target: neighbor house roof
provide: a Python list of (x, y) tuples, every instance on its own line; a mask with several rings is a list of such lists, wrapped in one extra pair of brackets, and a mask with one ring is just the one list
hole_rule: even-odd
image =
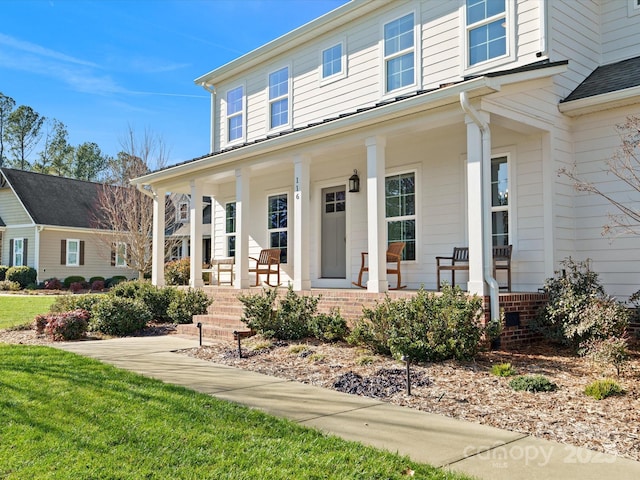
[(1, 217), (0, 218), (0, 227), (4, 227), (6, 226)]
[(640, 86), (640, 56), (611, 64), (598, 67), (574, 90), (561, 102), (563, 103), (603, 94)]
[(98, 195), (102, 188), (102, 184), (19, 170), (4, 168), (0, 168), (0, 171), (29, 214), (35, 224), (57, 226), (83, 228), (95, 228), (94, 217)]

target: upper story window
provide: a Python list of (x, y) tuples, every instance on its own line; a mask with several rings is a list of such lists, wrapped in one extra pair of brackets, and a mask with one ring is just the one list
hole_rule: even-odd
[(229, 257), (235, 257), (236, 224), (236, 202), (230, 202), (225, 205), (225, 227), (227, 255)]
[(505, 0), (466, 0), (466, 30), (468, 50), (468, 66), (472, 66), (507, 54), (507, 20)]
[(342, 63), (343, 54), (342, 51), (342, 42), (332, 47), (323, 50), (322, 55), (322, 78), (324, 79), (341, 74), (343, 70)]
[(387, 239), (388, 243), (401, 241), (406, 243), (403, 253), (403, 260), (416, 260), (416, 191), (415, 172), (405, 173), (387, 176), (385, 179), (385, 212), (387, 227)]
[(270, 127), (272, 129), (289, 124), (289, 67), (285, 67), (270, 74), (269, 75), (269, 105)]
[(189, 203), (185, 201), (181, 202), (179, 202), (177, 216), (177, 220), (180, 221), (188, 221), (189, 219)]
[(242, 139), (244, 135), (244, 90), (243, 85), (227, 92), (226, 99), (227, 131), (227, 141), (231, 142)]
[(268, 197), (268, 217), (267, 222), (268, 226), (269, 244), (269, 248), (279, 248), (281, 251), (281, 263), (287, 263), (288, 225), (288, 198), (287, 194), (279, 194), (277, 195), (272, 195)]
[(385, 93), (415, 84), (415, 47), (414, 24), (414, 14), (412, 13), (392, 21), (384, 25), (384, 61), (385, 83)]
[(508, 157), (502, 156), (491, 159), (491, 192), (492, 240), (494, 246), (506, 246), (510, 244), (509, 239), (509, 178)]

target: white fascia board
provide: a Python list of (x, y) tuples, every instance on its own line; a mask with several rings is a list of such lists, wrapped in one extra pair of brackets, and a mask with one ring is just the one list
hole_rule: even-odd
[(560, 112), (569, 116), (574, 117), (596, 112), (640, 103), (640, 86), (616, 91), (559, 104), (558, 108)]
[(104, 230), (82, 227), (71, 227), (52, 225), (37, 225), (41, 231), (47, 230), (48, 231), (56, 231), (71, 232), (93, 234), (97, 234), (104, 235), (115, 234), (116, 232), (109, 230)]
[(263, 63), (268, 62), (273, 58), (291, 49), (291, 45), (299, 45), (310, 40), (314, 40), (319, 36), (353, 20), (357, 19), (370, 12), (389, 4), (393, 0), (378, 0), (374, 1), (364, 0), (353, 0), (327, 13), (236, 59), (193, 80), (196, 85), (205, 85), (214, 86), (227, 78)]

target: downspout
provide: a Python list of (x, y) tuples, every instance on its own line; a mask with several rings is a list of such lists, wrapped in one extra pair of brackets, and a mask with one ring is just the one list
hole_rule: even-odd
[(469, 102), (467, 91), (460, 92), (460, 103), (463, 110), (480, 129), (482, 142), (481, 154), (482, 170), (481, 168), (482, 208), (482, 227), (483, 237), (482, 241), (483, 247), (483, 261), (484, 267), (483, 276), (485, 281), (489, 287), (491, 320), (499, 318), (499, 287), (497, 282), (493, 276), (492, 265), (493, 261), (492, 254), (492, 249), (491, 232), (489, 227), (491, 224), (491, 213), (488, 207), (491, 203), (491, 191), (486, 185), (486, 180), (491, 178), (491, 136), (489, 124), (480, 117), (479, 113)]
[(212, 153), (216, 151), (215, 138), (215, 131), (216, 99), (216, 91), (215, 87), (203, 82), (200, 85), (211, 94), (211, 110), (210, 117), (211, 115), (210, 126), (210, 152)]

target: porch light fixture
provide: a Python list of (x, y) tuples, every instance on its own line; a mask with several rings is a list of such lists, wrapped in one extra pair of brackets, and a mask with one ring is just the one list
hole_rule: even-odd
[(353, 174), (349, 179), (349, 192), (351, 193), (355, 193), (359, 192), (360, 186), (360, 180), (356, 169), (354, 169), (354, 173)]

